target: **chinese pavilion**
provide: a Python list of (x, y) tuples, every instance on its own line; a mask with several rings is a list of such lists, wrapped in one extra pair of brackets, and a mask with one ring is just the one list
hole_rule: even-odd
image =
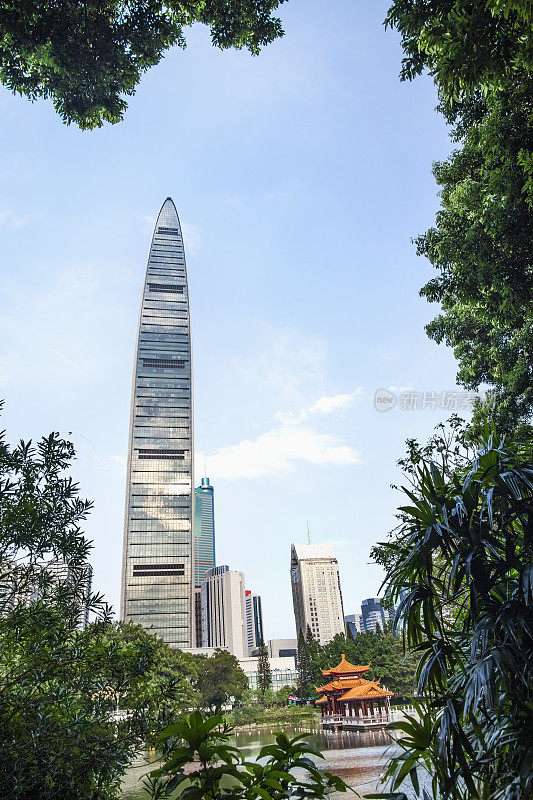
[(366, 666), (356, 666), (347, 662), (343, 653), (340, 663), (334, 668), (322, 671), (323, 676), (329, 678), (328, 682), (316, 689), (324, 694), (316, 702), (321, 705), (323, 722), (333, 721), (342, 724), (346, 723), (347, 727), (379, 727), (391, 721), (391, 716), (389, 699), (393, 697), (393, 693), (386, 690), (380, 686), (380, 680), (373, 681), (365, 679), (361, 676), (370, 669), (370, 663)]

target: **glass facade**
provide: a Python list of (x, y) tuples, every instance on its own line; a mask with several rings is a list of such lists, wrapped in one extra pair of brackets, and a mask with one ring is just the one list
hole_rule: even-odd
[(208, 477), (201, 479), (201, 485), (195, 489), (195, 519), (194, 536), (195, 558), (195, 586), (199, 588), (205, 579), (206, 573), (215, 566), (215, 539), (214, 516), (214, 489), (210, 482)]
[(127, 477), (121, 612), (122, 619), (140, 624), (175, 647), (194, 646), (194, 639), (193, 466), (193, 412), (192, 359), (186, 262), (180, 222), (173, 201), (168, 197), (160, 210), (151, 242), (140, 312), (134, 368)]

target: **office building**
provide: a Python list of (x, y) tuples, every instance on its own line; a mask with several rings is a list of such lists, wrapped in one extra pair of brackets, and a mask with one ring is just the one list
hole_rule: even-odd
[(354, 639), (362, 630), (362, 615), (358, 614), (345, 615), (345, 620), (346, 632), (351, 634)]
[(215, 539), (214, 516), (214, 489), (208, 478), (204, 477), (201, 481), (201, 485), (195, 488), (194, 539), (194, 569), (195, 579), (194, 602), (195, 612), (195, 642), (197, 647), (202, 647), (201, 598), (200, 586), (204, 580), (206, 573), (215, 566)]
[(315, 639), (323, 645), (328, 643), (339, 633), (345, 633), (343, 605), (338, 563), (330, 543), (311, 545), (291, 544), (291, 580), (294, 611), (297, 634), (301, 631), (306, 635), (307, 627), (309, 627)]
[(297, 655), (297, 639), (272, 639), (268, 641), (268, 650), (270, 658), (284, 658), (291, 657), (295, 659)]
[(192, 364), (187, 273), (181, 226), (173, 201), (167, 197), (160, 211), (151, 241), (140, 310), (134, 366), (127, 476), (121, 607), (121, 619), (140, 624), (176, 648), (195, 645), (193, 594), (194, 584), (193, 561), (193, 429)]
[(195, 574), (195, 587), (201, 586), (207, 572), (215, 566), (215, 538), (214, 515), (214, 488), (210, 483), (209, 478), (205, 477), (201, 479), (201, 485), (195, 488), (194, 548), (195, 552), (194, 564)]
[(202, 646), (209, 648), (225, 648), (239, 659), (248, 658), (248, 649), (245, 626), (245, 589), (243, 573), (231, 570), (226, 565), (213, 568), (206, 573), (205, 578), (200, 588), (201, 596)]
[(361, 604), (362, 618), (362, 629), (365, 632), (375, 632), (378, 628), (383, 630), (386, 623), (390, 621), (391, 617), (389, 610), (383, 608), (379, 597), (364, 599)]
[(261, 598), (259, 595), (255, 595), (249, 590), (245, 590), (245, 617), (246, 639), (248, 651), (248, 655), (252, 655), (254, 651), (258, 648), (263, 640), (263, 628)]

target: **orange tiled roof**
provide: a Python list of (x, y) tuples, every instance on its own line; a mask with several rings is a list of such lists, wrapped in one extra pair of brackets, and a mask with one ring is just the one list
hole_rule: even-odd
[(365, 672), (370, 668), (370, 664), (366, 666), (360, 666), (354, 665), (346, 661), (345, 654), (341, 654), (341, 662), (335, 667), (325, 671), (321, 669), (321, 671), (324, 676), (338, 674), (355, 674)]
[(365, 679), (357, 678), (334, 680), (328, 683), (323, 686), (316, 688), (316, 691), (326, 691), (343, 690), (351, 688), (360, 684)]
[(365, 681), (362, 685), (351, 688), (339, 700), (384, 698), (394, 696), (392, 692), (386, 691), (379, 686), (379, 681)]
[(316, 700), (315, 703), (326, 703), (328, 702), (326, 697), (324, 696), (322, 696), (322, 697)]

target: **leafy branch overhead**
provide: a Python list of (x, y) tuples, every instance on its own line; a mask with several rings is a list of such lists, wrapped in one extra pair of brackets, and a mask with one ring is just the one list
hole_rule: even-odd
[(75, 123), (82, 129), (90, 129), (121, 120), (127, 107), (125, 96), (133, 95), (143, 74), (160, 61), (166, 50), (173, 46), (186, 48), (185, 29), (198, 22), (209, 26), (213, 45), (219, 48), (245, 48), (255, 55), (265, 46), (283, 34), (280, 20), (271, 14), (285, 0), (65, 0), (61, 2), (46, 0), (0, 0), (0, 80), (9, 89), (32, 100), (49, 97), (65, 123)]

